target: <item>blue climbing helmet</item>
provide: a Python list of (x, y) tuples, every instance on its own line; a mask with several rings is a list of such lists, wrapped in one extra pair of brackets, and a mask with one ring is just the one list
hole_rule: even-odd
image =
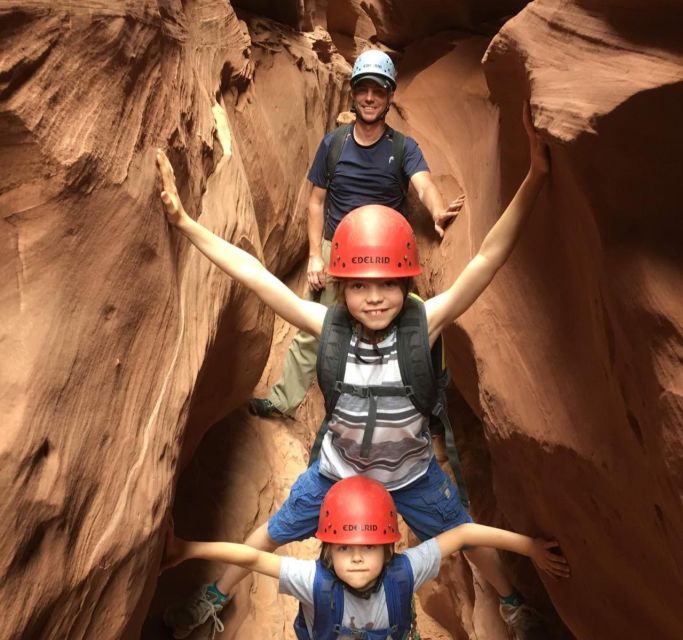
[(391, 59), (387, 54), (380, 50), (372, 49), (364, 52), (359, 55), (354, 64), (350, 80), (352, 89), (361, 80), (369, 78), (376, 82), (381, 86), (386, 89), (390, 88), (392, 91), (396, 89), (396, 74), (394, 65)]

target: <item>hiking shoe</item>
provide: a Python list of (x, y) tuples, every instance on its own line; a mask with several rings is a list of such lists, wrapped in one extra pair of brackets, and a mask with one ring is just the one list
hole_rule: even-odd
[(501, 604), (499, 608), (501, 617), (505, 622), (513, 633), (515, 640), (547, 640), (549, 637), (549, 632), (546, 627), (544, 619), (538, 611), (526, 603), (522, 603), (518, 605), (510, 604)]
[(264, 418), (275, 417), (285, 417), (285, 415), (278, 409), (275, 406), (269, 399), (255, 398), (250, 399), (248, 404), (250, 413)]
[(210, 620), (211, 627), (210, 638), (214, 638), (216, 632), (220, 633), (224, 630), (224, 626), (218, 615), (229, 601), (229, 598), (219, 604), (216, 595), (209, 590), (210, 585), (206, 584), (193, 594), (183, 603), (166, 609), (163, 615), (164, 624), (172, 630), (173, 639), (180, 640), (188, 637), (193, 630)]

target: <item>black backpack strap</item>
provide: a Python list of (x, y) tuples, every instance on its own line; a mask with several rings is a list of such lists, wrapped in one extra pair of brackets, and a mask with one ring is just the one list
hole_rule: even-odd
[(309, 458), (309, 467), (318, 457), (319, 453), (329, 420), (337, 403), (340, 393), (336, 386), (337, 380), (344, 380), (348, 350), (352, 334), (352, 318), (344, 305), (334, 304), (328, 308), (324, 320), (319, 343), (316, 367), (318, 383), (325, 400), (326, 415), (316, 436)]
[(339, 161), (344, 145), (351, 133), (354, 124), (346, 124), (340, 126), (334, 130), (327, 153), (326, 160), (326, 184), (325, 188), (328, 190), (334, 176), (336, 166)]
[(318, 458), (320, 454), (320, 451), (325, 434), (327, 433), (329, 421), (329, 417), (326, 416), (320, 426), (317, 433), (309, 455), (309, 461), (308, 466), (310, 467)]
[(418, 410), (424, 415), (430, 415), (430, 429), (436, 433), (443, 433), (449, 461), (457, 483), (462, 504), (465, 508), (469, 508), (469, 497), (456, 448), (452, 426), (447, 414), (446, 390), (450, 379), (445, 365), (445, 356), (442, 335), (438, 338), (430, 350), (425, 305), (416, 295), (409, 294), (398, 322), (398, 357), (402, 379), (413, 392), (409, 397)]
[(444, 397), (444, 401), (439, 401), (434, 409), (433, 414), (439, 421), (442, 426), (449, 463), (454, 474), (456, 481), (462, 505), (468, 510), (470, 504), (468, 490), (463, 476), (459, 458), (456, 447), (452, 425), (448, 416), (447, 410)]
[(394, 130), (392, 136), (392, 154), (394, 158), (394, 169), (401, 188), (403, 198), (405, 199), (408, 191), (408, 184), (403, 168), (403, 161), (405, 149), (405, 136), (401, 133)]
[(438, 397), (438, 382), (433, 364), (430, 350), (425, 307), (423, 302), (413, 294), (409, 294), (406, 298), (404, 306), (398, 320), (397, 346), (399, 367), (403, 381), (411, 390), (410, 398), (419, 412), (426, 416), (430, 415)]
[[(353, 124), (347, 124), (337, 127), (333, 132), (328, 149), (326, 157), (326, 165), (325, 190), (329, 189), (335, 174), (335, 170), (341, 156), (344, 145), (350, 136), (353, 128)], [(331, 230), (327, 230), (327, 223), (329, 216), (328, 206), (330, 200), (326, 197), (324, 208), (323, 234), (326, 239), (331, 240)]]

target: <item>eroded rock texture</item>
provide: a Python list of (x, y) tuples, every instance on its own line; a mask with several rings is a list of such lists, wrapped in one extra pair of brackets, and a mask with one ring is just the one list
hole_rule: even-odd
[[(321, 137), (348, 103), (347, 78), (353, 56), (371, 41), (394, 48), (401, 78), (390, 122), (419, 140), (446, 201), (465, 191), (469, 205), (439, 245), (414, 197), (412, 202), (426, 270), (419, 287), (428, 295), (444, 287), (470, 258), (523, 176), (527, 160), (519, 113), (526, 96), (551, 149), (553, 175), (514, 255), (489, 290), (446, 336), (454, 382), (451, 407), (478, 520), (559, 539), (574, 569), (571, 581), (543, 586), (527, 561), (507, 559), (519, 588), (550, 618), (555, 638), (674, 638), (683, 635), (678, 606), (683, 588), (680, 540), (683, 531), (680, 373), (681, 343), (681, 108), (683, 89), (679, 7), (663, 0), (655, 3), (538, 0), (522, 10), (524, 3), (344, 1), (242, 2), (149, 0), (138, 2), (5, 2), (0, 8), (0, 210), (2, 217), (2, 476), (1, 638), (164, 638), (158, 612), (222, 568), (191, 562), (157, 580), (162, 524), (174, 501), (178, 533), (204, 539), (240, 539), (275, 510), (302, 468), (321, 408), (318, 390), (312, 390), (294, 422), (258, 421), (239, 408), (260, 378), (260, 392), (277, 377), (290, 332), (250, 294), (231, 283), (166, 226), (157, 199), (153, 154), (156, 146), (169, 150), (187, 208), (212, 230), (244, 247), (301, 291), (300, 265), (305, 253), (305, 173)], [(494, 594), (456, 557), (420, 595), (423, 638), (504, 638)], [(277, 595), (274, 580), (246, 579), (226, 619), (224, 638), (288, 638), (296, 603)], [(286, 551), (315, 554), (314, 543)]]

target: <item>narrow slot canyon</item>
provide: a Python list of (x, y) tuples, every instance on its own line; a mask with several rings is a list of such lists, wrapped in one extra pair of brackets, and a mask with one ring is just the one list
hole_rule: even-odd
[[(445, 290), (472, 257), (523, 179), (530, 162), (521, 108), (529, 100), (535, 126), (549, 147), (551, 172), (513, 253), (481, 298), (445, 331), (449, 409), (476, 522), (558, 541), (573, 570), (567, 581), (543, 579), (526, 557), (502, 553), (506, 571), (520, 592), (547, 620), (549, 640), (671, 639), (683, 637), (680, 602), (683, 591), (682, 268), (683, 12), (675, 1), (658, 0), (645, 7), (631, 0), (442, 1), (360, 0), (165, 0), (66, 2), (6, 2), (0, 9), (0, 176), (2, 308), (2, 561), (0, 637), (10, 640), (171, 638), (161, 612), (220, 575), (225, 565), (192, 559), (159, 575), (167, 518), (184, 539), (241, 542), (279, 508), (308, 462), (309, 451), (325, 412), (322, 394), (314, 383), (293, 418), (264, 419), (248, 413), (248, 398), (265, 396), (279, 376), (294, 329), (203, 257), (163, 216), (154, 150), (163, 148), (174, 167), (179, 193), (191, 218), (253, 255), (299, 295), (306, 290), (308, 171), (323, 135), (349, 116), (353, 59), (370, 47), (388, 52), (397, 66), (397, 87), (386, 123), (418, 141), (445, 203), (465, 194), (465, 206), (440, 240), (414, 189), (408, 193), (408, 217), (417, 234), (422, 270), (415, 283), (423, 299)], [(459, 553), (416, 593), (418, 628), (423, 640), (508, 640), (495, 591)], [(250, 573), (221, 617), (225, 628), (216, 639), (292, 639), (298, 602), (278, 592), (277, 579)], [(313, 539), (281, 548), (284, 554), (315, 559), (320, 543)], [(418, 540), (403, 524), (401, 549)], [(206, 624), (188, 637), (211, 638)]]

